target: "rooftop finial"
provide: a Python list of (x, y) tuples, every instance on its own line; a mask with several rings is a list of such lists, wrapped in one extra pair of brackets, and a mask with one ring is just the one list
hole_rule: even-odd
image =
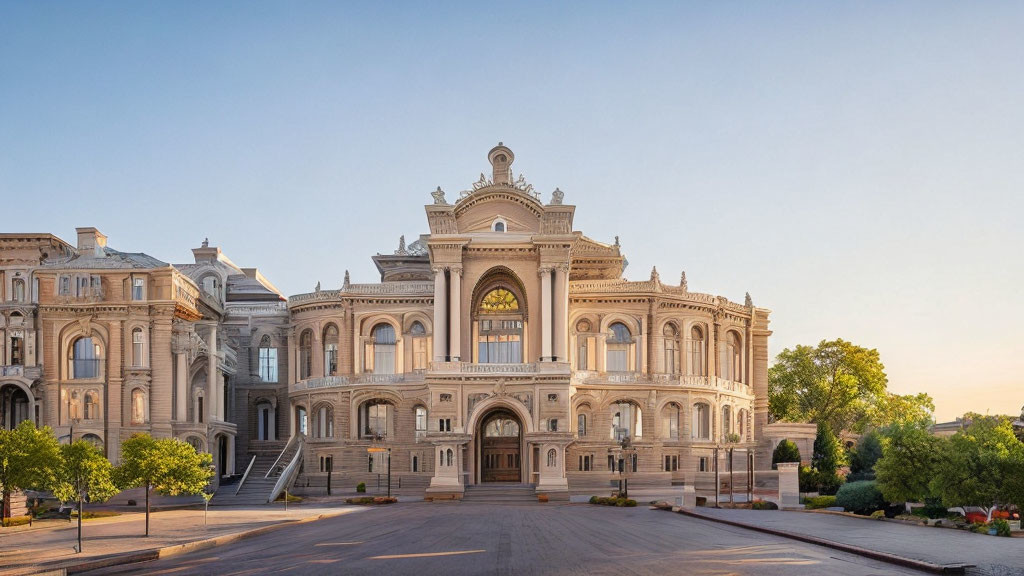
[(619, 247), (620, 245), (620, 240), (618, 235), (617, 235), (613, 238), (615, 238), (614, 246)]
[(207, 236), (202, 243), (202, 247), (204, 248), (208, 248), (209, 246), (209, 241)]
[(684, 290), (688, 290), (688, 285), (685, 270), (681, 272), (680, 285)]
[(315, 286), (315, 292), (320, 292), (321, 290), (321, 285), (320, 281), (318, 281)]
[(652, 269), (650, 279), (653, 282), (659, 282), (660, 284), (660, 277), (658, 272), (657, 271), (656, 267), (655, 265)]
[(512, 185), (512, 177), (511, 166), (514, 160), (514, 156), (510, 149), (504, 146), (502, 141), (488, 153), (488, 159), (492, 166), (492, 183), (496, 185), (501, 184)]
[(349, 270), (346, 269), (344, 275), (343, 285), (343, 289), (347, 289), (350, 285), (350, 275)]
[(754, 305), (751, 296), (749, 292), (745, 292), (745, 306), (751, 309)]
[(401, 235), (400, 238), (398, 250), (394, 251), (396, 255), (403, 255), (408, 254), (405, 240), (404, 235)]

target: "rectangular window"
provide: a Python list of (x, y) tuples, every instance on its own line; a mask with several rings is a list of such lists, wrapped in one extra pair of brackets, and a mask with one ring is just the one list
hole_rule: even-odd
[(413, 338), (413, 370), (425, 370), (427, 367), (427, 339), (423, 337)]
[(276, 348), (259, 348), (259, 375), (262, 381), (267, 382), (278, 382), (278, 371), (277, 352)]
[(606, 369), (611, 372), (624, 372), (629, 370), (628, 361), (628, 350), (618, 346), (613, 348), (609, 345), (607, 356), (608, 365)]
[(613, 455), (609, 454), (608, 457), (608, 469), (613, 472), (616, 470), (615, 463), (615, 459)]
[(141, 278), (134, 278), (132, 288), (132, 299), (138, 301), (144, 300), (144, 295), (143, 291), (144, 287), (144, 280)]
[(61, 276), (59, 280), (59, 289), (58, 291), (59, 295), (68, 296), (70, 295), (70, 278), (67, 276)]
[(699, 458), (698, 467), (698, 472), (706, 472), (710, 471), (709, 466), (709, 461), (708, 457), (703, 456)]
[(556, 432), (558, 431), (558, 419), (553, 418), (549, 420), (549, 431)]

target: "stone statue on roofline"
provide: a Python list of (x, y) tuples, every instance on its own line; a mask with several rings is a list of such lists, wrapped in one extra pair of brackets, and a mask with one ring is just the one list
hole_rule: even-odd
[(350, 274), (348, 270), (346, 268), (344, 275), (343, 285), (343, 289), (345, 289), (349, 288), (350, 284)]
[(681, 274), (680, 283), (680, 287), (684, 289), (684, 290), (688, 290), (688, 285), (687, 281), (686, 272), (682, 270)]
[(395, 252), (396, 255), (404, 255), (408, 254), (405, 240), (404, 235), (401, 235), (398, 248)]
[(564, 193), (560, 189), (556, 187), (556, 189), (552, 192), (552, 196), (551, 205), (560, 205), (563, 203)]
[(445, 198), (445, 194), (439, 185), (436, 190), (431, 193), (435, 205), (446, 205), (448, 204)]
[(751, 296), (749, 292), (746, 292), (745, 297), (745, 306), (749, 308), (753, 308), (754, 305)]

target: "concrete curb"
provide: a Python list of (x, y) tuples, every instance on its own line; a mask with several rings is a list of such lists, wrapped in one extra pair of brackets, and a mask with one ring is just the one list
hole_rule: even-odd
[(969, 564), (956, 564), (942, 565), (873, 550), (802, 534), (768, 528), (706, 515), (683, 509), (673, 510), (687, 516), (769, 534), (841, 551), (888, 563), (932, 573), (941, 574), (964, 574)]
[(339, 516), (349, 513), (348, 508), (332, 513), (326, 513), (294, 520), (286, 520), (270, 525), (234, 533), (225, 534), (210, 538), (145, 550), (113, 554), (79, 562), (65, 560), (0, 572), (4, 576), (38, 575), (53, 576), (65, 576), (108, 567), (152, 561), (220, 546), (267, 533), (282, 528)]

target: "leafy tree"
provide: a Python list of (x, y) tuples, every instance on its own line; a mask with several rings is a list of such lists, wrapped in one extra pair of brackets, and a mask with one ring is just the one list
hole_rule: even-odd
[(850, 469), (852, 473), (860, 474), (864, 474), (873, 472), (877, 461), (881, 458), (883, 452), (880, 438), (880, 434), (876, 431), (872, 430), (861, 437), (858, 441), (856, 446), (852, 452), (850, 459)]
[(773, 452), (772, 463), (772, 469), (777, 469), (777, 463), (797, 462), (801, 462), (801, 455), (798, 446), (793, 442), (787, 439), (783, 439), (777, 446)]
[(59, 445), (50, 427), (36, 428), (33, 422), (27, 420), (22, 422), (13, 430), (0, 430), (0, 486), (2, 486), (2, 503), (4, 519), (10, 516), (9, 504), (11, 493), (21, 490), (35, 488), (48, 488), (53, 485), (55, 478), (55, 471), (60, 458)]
[(976, 414), (969, 414), (964, 417), (970, 420), (969, 426), (949, 439), (930, 486), (947, 506), (975, 505), (986, 509), (990, 520), (993, 511), (998, 505), (1009, 504), (1024, 505), (1024, 482), (1020, 479), (1024, 472), (1024, 444), (1016, 438), (1009, 418), (980, 416)]
[(769, 371), (769, 408), (774, 419), (801, 422), (828, 423), (833, 430), (862, 430), (872, 405), (886, 393), (887, 379), (877, 350), (863, 348), (840, 339), (833, 341), (821, 341), (817, 347), (802, 346), (782, 351)]
[(90, 442), (79, 440), (70, 444), (61, 446), (60, 451), (61, 457), (57, 475), (58, 480), (53, 487), (54, 496), (65, 502), (78, 500), (78, 552), (82, 552), (82, 520), (84, 512), (84, 497), (87, 493), (89, 501), (105, 501), (119, 492), (112, 478), (113, 468), (110, 462)]
[(878, 488), (889, 502), (917, 502), (925, 500), (933, 495), (929, 485), (936, 474), (948, 440), (936, 436), (912, 423), (890, 426), (882, 439), (882, 456), (875, 464), (874, 469)]
[(842, 482), (835, 471), (844, 464), (844, 456), (842, 446), (828, 424), (820, 421), (814, 444), (812, 460), (812, 467), (816, 470), (819, 487), (819, 491), (825, 494), (835, 494)]
[(901, 395), (889, 393), (880, 399), (868, 415), (869, 422), (876, 427), (883, 428), (893, 425), (912, 424), (925, 429), (934, 423), (934, 400), (926, 393), (919, 393), (915, 395)]
[(146, 498), (146, 536), (149, 536), (150, 512), (150, 492), (155, 490), (159, 494), (174, 496), (185, 494), (199, 494), (204, 490), (213, 474), (211, 454), (198, 452), (189, 444), (176, 439), (155, 439), (147, 434), (136, 434), (122, 444), (121, 464), (116, 473), (117, 482), (122, 489), (144, 487)]

